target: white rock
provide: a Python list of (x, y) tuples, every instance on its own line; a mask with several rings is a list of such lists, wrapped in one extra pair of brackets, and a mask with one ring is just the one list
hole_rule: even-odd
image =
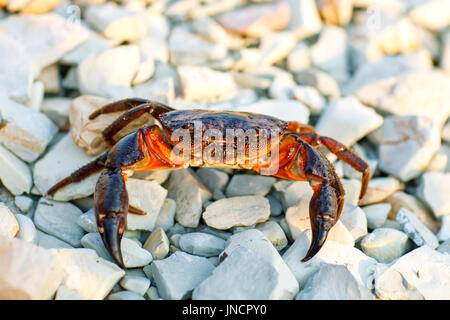
[(411, 240), (418, 246), (422, 246), (427, 245), (434, 249), (434, 248), (438, 247), (439, 243), (435, 235), (412, 213), (402, 207), (397, 213), (396, 219), (403, 227), (404, 232), (408, 235)]
[[(227, 240), (226, 247), (222, 253), (220, 259), (222, 261), (213, 273), (211, 277), (206, 280), (194, 291), (193, 299), (230, 298), (235, 295), (235, 299), (292, 299), (298, 290), (298, 286), (293, 275), (290, 271), (277, 251), (266, 237), (259, 230), (251, 229), (234, 235)], [(217, 291), (217, 283), (224, 283), (223, 290)], [(242, 268), (243, 264), (248, 267)], [(245, 256), (249, 258), (242, 258)]]
[(344, 225), (353, 237), (355, 241), (358, 241), (361, 237), (366, 235), (368, 232), (367, 227), (368, 227), (367, 223), (367, 219), (365, 214), (363, 210), (359, 207), (351, 204), (344, 204), (344, 207), (340, 217), (340, 220)]
[(181, 235), (179, 239), (179, 245), (180, 249), (188, 253), (200, 256), (209, 257), (218, 255), (222, 252), (225, 247), (225, 240), (213, 235), (205, 233), (199, 232), (194, 232)]
[(277, 251), (281, 251), (283, 249), (288, 245), (288, 241), (285, 234), (283, 230), (277, 222), (268, 220), (270, 221), (268, 221), (264, 223), (256, 225), (256, 229), (260, 231), (269, 239), (272, 244), (277, 250)]
[(393, 263), (386, 271), (376, 278), (375, 284), (375, 288), (377, 296), (383, 299), (422, 299), (433, 300), (442, 299), (446, 300), (450, 299), (450, 292), (448, 289), (450, 286), (450, 255), (440, 253), (427, 246), (423, 246), (414, 250), (403, 256)]
[(284, 208), (286, 209), (296, 205), (299, 199), (303, 196), (311, 198), (313, 191), (308, 182), (300, 181), (293, 181), (284, 180), (276, 182), (273, 186), (274, 190), (276, 191)]
[(79, 294), (89, 300), (99, 300), (104, 299), (106, 295), (110, 292), (113, 287), (126, 273), (116, 265), (103, 259), (98, 257), (94, 250), (88, 249), (54, 249), (53, 252), (57, 255), (65, 273), (63, 280), (63, 285)]
[(70, 106), (73, 100), (69, 98), (62, 98), (58, 97), (56, 98), (46, 98), (43, 102), (41, 107), (41, 111), (51, 119), (61, 130), (68, 131), (70, 126), (69, 119), (69, 112)]
[(37, 229), (37, 235), (38, 241), (37, 245), (41, 247), (46, 249), (63, 248), (73, 248), (71, 245), (53, 236), (47, 234)]
[(75, 291), (63, 285), (60, 285), (57, 291), (55, 296), (55, 300), (85, 300), (85, 298)]
[(19, 230), (16, 236), (18, 238), (30, 243), (37, 244), (39, 240), (38, 239), (37, 231), (32, 221), (28, 216), (21, 214), (16, 214), (15, 217), (16, 218), (19, 225)]
[(204, 202), (212, 198), (212, 194), (200, 181), (193, 171), (189, 169), (180, 169), (173, 172), (170, 177), (166, 187), (168, 191), (168, 197), (174, 199), (176, 203), (176, 209), (175, 218), (177, 222), (186, 227), (197, 227), (202, 213), (202, 206)]
[(166, 197), (157, 218), (154, 228), (156, 229), (161, 227), (164, 231), (168, 231), (170, 227), (174, 226), (174, 220), (176, 208), (176, 203), (173, 199), (167, 198)]
[(354, 179), (341, 179), (341, 182), (344, 188), (345, 192), (344, 198), (344, 202), (348, 204), (357, 205), (359, 201), (359, 197), (361, 186), (361, 181)]
[(31, 171), (29, 167), (23, 161), (18, 158), (12, 153), (0, 145), (0, 179), (2, 183), (12, 194), (19, 195), (23, 193), (29, 193), (32, 186), (32, 182)]
[(349, 77), (348, 68), (348, 44), (347, 35), (343, 28), (336, 27), (338, 26), (326, 25), (322, 30), (318, 40), (310, 49), (311, 59), (314, 65), (328, 73), (339, 83), (346, 81)]
[(85, 232), (92, 233), (98, 232), (94, 208), (89, 209), (87, 212), (80, 215), (77, 220), (78, 225), (83, 228)]
[(1, 50), (4, 54), (0, 62), (0, 68), (2, 72), (0, 76), (0, 91), (8, 96), (13, 98), (23, 103), (27, 101), (31, 97), (32, 83), (43, 68), (56, 62), (67, 52), (75, 47), (87, 39), (88, 33), (85, 28), (77, 26), (73, 27), (68, 24), (66, 19), (55, 13), (48, 13), (40, 15), (13, 15), (1, 21), (0, 26), (4, 31), (0, 37)]
[(193, 290), (205, 279), (211, 274), (214, 269), (214, 267), (206, 258), (194, 256), (180, 251), (179, 250), (166, 259), (154, 261), (151, 266), (151, 271), (154, 278), (154, 282), (158, 288), (158, 292), (163, 299), (177, 300), (190, 298)]
[(195, 101), (209, 99), (220, 98), (229, 95), (237, 90), (237, 86), (232, 75), (228, 73), (216, 71), (207, 67), (182, 65), (177, 68), (182, 92), (184, 99), (188, 101)]
[(420, 1), (416, 2), (415, 6), (413, 1), (413, 7), (409, 14), (409, 15), (414, 22), (419, 24), (429, 29), (434, 30), (439, 30), (444, 28), (450, 24), (450, 5), (448, 1), (442, 0), (435, 0), (426, 2)]
[(302, 290), (296, 295), (296, 300), (373, 300), (374, 298), (373, 294), (365, 287), (359, 283), (357, 281), (353, 275), (345, 266), (339, 265), (324, 264), (307, 282)]
[(79, 247), (81, 245), (80, 241), (84, 234), (83, 230), (77, 223), (78, 218), (83, 212), (73, 204), (53, 201), (45, 198), (41, 198), (37, 206), (34, 216), (34, 222), (37, 228), (66, 242), (75, 247)]
[(422, 199), (426, 203), (427, 203), (432, 210), (435, 216), (438, 217), (450, 214), (450, 200), (448, 196), (450, 192), (450, 173), (428, 172), (422, 175), (417, 191), (418, 197)]
[[(34, 182), (41, 194), (45, 194), (51, 186), (63, 179), (82, 166), (95, 159), (95, 157), (89, 156), (80, 148), (76, 146), (70, 134), (66, 134), (60, 141), (56, 143), (50, 151), (43, 157), (35, 163), (34, 170)], [(69, 185), (57, 192), (52, 198), (59, 201), (68, 201), (68, 200), (84, 198), (93, 194), (96, 183), (100, 173), (97, 173), (80, 182)]]
[(382, 263), (389, 263), (398, 258), (411, 249), (412, 245), (408, 238), (408, 236), (404, 233), (394, 229), (381, 227), (376, 229), (371, 233), (367, 235), (362, 239), (360, 244), (361, 248), (364, 253)]
[(139, 16), (137, 12), (129, 10), (123, 7), (118, 6), (117, 4), (109, 2), (98, 6), (89, 6), (85, 14), (86, 21), (107, 38), (123, 41), (131, 41), (140, 39), (145, 35), (146, 31), (144, 20)]
[(440, 229), (437, 235), (436, 235), (439, 241), (446, 241), (450, 239), (450, 215), (447, 215), (442, 217), (442, 224)]
[(95, 250), (99, 257), (111, 262), (114, 263), (114, 261), (111, 256), (107, 250), (99, 233), (97, 232), (90, 232), (83, 236), (83, 237), (80, 242), (83, 247), (86, 248)]
[(323, 110), (326, 105), (326, 99), (319, 94), (318, 90), (313, 87), (309, 86), (295, 86), (292, 90), (293, 98), (305, 104), (309, 109), (312, 114), (319, 114)]
[(13, 239), (0, 235), (0, 298), (11, 300), (30, 300), (28, 299), (43, 300), (50, 299), (59, 287), (63, 277), (63, 272), (57, 257), (50, 251), (19, 239)]
[(203, 218), (206, 224), (211, 227), (222, 230), (237, 226), (247, 226), (266, 221), (270, 215), (270, 205), (268, 200), (261, 196), (243, 196), (239, 197), (234, 197), (216, 201), (207, 207), (203, 214)]
[(271, 116), (287, 121), (297, 121), (303, 123), (308, 123), (309, 117), (309, 111), (307, 107), (302, 103), (298, 101), (287, 100), (279, 99), (262, 99), (255, 103), (238, 107), (236, 111), (250, 112), (263, 114)]
[(305, 231), (296, 239), (294, 243), (283, 255), (284, 260), (296, 278), (299, 283), (300, 288), (303, 288), (306, 282), (313, 274), (317, 272), (323, 263), (341, 265), (345, 265), (360, 284), (371, 290), (373, 287), (373, 283), (376, 260), (366, 255), (358, 249), (338, 243), (334, 241), (327, 240), (319, 252), (310, 260), (304, 263), (300, 261), (306, 254), (310, 246), (311, 232)]
[(270, 190), (272, 186), (277, 180), (273, 177), (244, 174), (235, 174), (232, 178), (227, 187), (225, 191), (227, 197), (242, 196), (251, 195), (256, 195), (265, 196)]
[(337, 98), (341, 96), (341, 92), (336, 80), (326, 73), (321, 71), (316, 68), (311, 67), (309, 68), (303, 69), (295, 74), (295, 77), (298, 84), (305, 86), (310, 86), (315, 88), (324, 96), (331, 98)]
[(151, 233), (145, 242), (143, 248), (149, 251), (152, 255), (153, 259), (157, 260), (164, 259), (168, 255), (169, 251), (169, 247), (170, 245), (167, 236), (162, 228), (158, 228)]
[(306, 38), (319, 32), (322, 26), (322, 24), (317, 7), (315, 1), (311, 0), (288, 0), (287, 2), (291, 8), (291, 19), (287, 29), (295, 32), (297, 39), (301, 39)]
[(287, 69), (292, 72), (297, 72), (303, 70), (311, 65), (311, 59), (309, 51), (309, 46), (304, 42), (298, 42), (296, 45), (288, 55), (287, 58)]
[[(293, 97), (293, 90), (296, 85), (293, 75), (289, 73), (280, 73), (275, 75), (269, 89), (269, 94), (271, 98), (288, 100)], [(270, 80), (262, 76), (262, 79), (271, 81)]]
[(29, 211), (33, 205), (33, 199), (27, 196), (16, 196), (14, 202), (17, 207), (21, 210), (21, 212), (25, 213), (29, 212)]
[(266, 34), (262, 37), (260, 46), (261, 58), (260, 63), (264, 65), (271, 65), (279, 62), (286, 58), (286, 57), (292, 50), (295, 46), (296, 42), (295, 32), (282, 31), (280, 32), (275, 32)]
[(224, 190), (229, 181), (229, 178), (228, 174), (223, 171), (217, 169), (211, 168), (199, 168), (196, 172), (202, 182), (212, 190), (218, 189), (220, 190)]
[(3, 96), (0, 96), (0, 113), (4, 123), (0, 131), (0, 142), (19, 157), (28, 162), (32, 162), (38, 158), (43, 152), (58, 130), (57, 126), (46, 116), (40, 112), (26, 107)]
[(393, 194), (399, 190), (403, 189), (404, 185), (397, 179), (393, 177), (375, 177), (377, 178), (372, 178), (369, 182), (367, 191), (364, 197), (360, 200), (359, 205), (365, 205), (380, 202), (386, 199)]
[[(97, 55), (94, 54), (90, 55), (81, 62), (77, 70), (79, 90), (82, 94), (89, 95), (89, 94), (107, 97), (114, 99), (121, 99), (133, 96), (133, 92), (130, 86), (138, 70), (140, 62), (139, 48), (135, 45), (124, 45), (106, 50)], [(116, 63), (116, 61), (121, 61), (121, 63)]]
[[(441, 68), (448, 72), (449, 70), (450, 72), (450, 31), (449, 33), (448, 31), (443, 34), (442, 39), (442, 52), (441, 56), (440, 63)], [(447, 139), (450, 140), (450, 138)]]
[(140, 209), (147, 213), (146, 215), (142, 215), (128, 214), (126, 228), (130, 230), (144, 230), (151, 231), (154, 229), (155, 223), (167, 194), (167, 190), (162, 187), (155, 181), (149, 181), (129, 178), (126, 184), (129, 198), (129, 203), (135, 207)]
[(10, 210), (4, 203), (0, 203), (0, 234), (4, 236), (12, 238), (16, 236), (18, 234), (19, 230), (19, 224), (16, 218), (12, 212)]
[(141, 246), (131, 239), (126, 238), (122, 238), (121, 245), (121, 250), (123, 257), (124, 264), (127, 268), (131, 268), (142, 267), (147, 265), (153, 260), (151, 253), (145, 249), (141, 248)]
[(41, 81), (35, 81), (32, 85), (32, 89), (30, 99), (24, 105), (34, 110), (39, 111), (44, 97), (45, 92), (45, 88), (43, 82)]
[(367, 220), (367, 224), (368, 228), (373, 229), (379, 228), (380, 227), (384, 224), (391, 209), (391, 204), (387, 203), (378, 203), (380, 204), (375, 204), (366, 206), (362, 208), (366, 216)]
[[(290, 207), (286, 212), (286, 219), (291, 235), (294, 240), (301, 236), (305, 230), (311, 229), (311, 225), (309, 211), (309, 207), (310, 197), (302, 196), (294, 207)], [(351, 233), (347, 229), (340, 219), (339, 219), (329, 232), (327, 239), (338, 242), (344, 245), (352, 247), (354, 246), (354, 239)]]
[(269, 201), (270, 205), (270, 213), (272, 217), (275, 217), (280, 215), (283, 211), (283, 207), (280, 201), (275, 197), (271, 195), (267, 195), (266, 197)]
[(145, 99), (158, 101), (167, 104), (171, 104), (175, 98), (175, 93), (174, 82), (173, 78), (169, 77), (166, 77), (158, 79), (152, 79), (148, 81), (133, 87), (134, 95)]
[(151, 300), (156, 300), (161, 299), (158, 292), (157, 288), (153, 286), (151, 286), (147, 291), (146, 293), (148, 298)]
[(134, 292), (125, 290), (125, 291), (116, 292), (112, 294), (108, 297), (108, 300), (146, 300), (142, 296)]
[(151, 283), (149, 279), (144, 277), (136, 276), (126, 275), (121, 279), (120, 284), (125, 290), (128, 290), (136, 293), (142, 296), (146, 293)]
[(448, 240), (446, 241), (441, 244), (440, 245), (436, 250), (439, 252), (443, 253), (450, 254), (450, 240)]
[[(384, 119), (376, 113), (373, 109), (367, 107), (362, 104), (354, 97), (345, 97), (347, 98), (335, 99), (330, 102), (324, 110), (316, 126), (316, 130), (320, 135), (331, 137), (347, 146), (351, 146), (351, 145), (382, 125)], [(345, 126), (346, 130), (342, 130)]]

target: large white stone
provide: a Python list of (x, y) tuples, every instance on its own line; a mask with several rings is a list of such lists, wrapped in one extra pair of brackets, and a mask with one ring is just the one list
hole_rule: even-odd
[(256, 195), (265, 196), (270, 190), (272, 186), (277, 180), (273, 177), (261, 176), (257, 175), (241, 174), (234, 174), (227, 186), (225, 193), (228, 197), (241, 196), (252, 195)]
[(134, 96), (131, 87), (131, 83), (135, 76), (140, 64), (140, 57), (139, 48), (135, 45), (123, 45), (102, 51), (100, 54), (94, 54), (90, 55), (82, 61), (77, 69), (79, 90), (84, 94), (98, 95), (115, 99), (120, 99)]
[(7, 98), (6, 96), (0, 95), (0, 114), (4, 124), (0, 130), (0, 143), (10, 150), (22, 159), (28, 162), (32, 162), (38, 158), (43, 152), (58, 130), (57, 126), (45, 115), (40, 112), (24, 106)]
[[(354, 97), (345, 97), (347, 98), (336, 99), (332, 100), (324, 110), (316, 126), (316, 130), (320, 135), (331, 137), (347, 146), (351, 146), (351, 145), (382, 125), (384, 119), (372, 109), (367, 107), (362, 104)], [(347, 128), (344, 130), (341, 128)]]
[(166, 198), (162, 206), (157, 219), (154, 228), (156, 229), (161, 227), (164, 231), (168, 231), (170, 227), (174, 226), (174, 222), (176, 207), (176, 203), (173, 199), (167, 198)]
[(175, 300), (186, 299), (190, 298), (193, 290), (205, 279), (211, 274), (215, 267), (206, 259), (207, 258), (195, 256), (179, 251), (177, 251), (168, 258), (161, 260), (155, 260), (151, 266), (151, 272), (158, 290), (158, 292), (163, 299)]
[(169, 251), (169, 241), (163, 229), (159, 227), (151, 233), (143, 245), (143, 248), (150, 252), (152, 255), (153, 259), (157, 260), (164, 259), (168, 255)]
[(417, 1), (415, 6), (413, 0), (413, 7), (409, 14), (413, 21), (425, 27), (435, 31), (440, 30), (444, 28), (450, 24), (450, 3), (445, 0), (435, 0), (431, 1)]
[(39, 247), (35, 245), (19, 239), (13, 239), (0, 235), (0, 298), (11, 300), (24, 300), (33, 299), (38, 300), (51, 299), (58, 288), (63, 278), (63, 271), (57, 256), (48, 250)]
[(300, 262), (305, 257), (310, 245), (311, 233), (308, 229), (300, 235), (295, 241), (293, 245), (283, 254), (283, 259), (294, 275), (299, 283), (300, 288), (303, 288), (307, 280), (319, 270), (321, 264), (325, 263), (330, 264), (345, 265), (359, 283), (369, 289), (373, 289), (373, 283), (376, 260), (366, 255), (358, 249), (338, 243), (334, 241), (327, 240), (319, 252), (313, 258), (306, 262)]
[(125, 267), (130, 268), (143, 267), (149, 264), (153, 260), (152, 256), (150, 252), (142, 248), (141, 247), (140, 242), (139, 244), (131, 239), (123, 237), (121, 243), (121, 250)]
[(448, 196), (450, 193), (450, 173), (428, 172), (422, 175), (417, 191), (418, 197), (422, 199), (432, 210), (435, 216), (438, 217), (450, 214), (450, 200)]
[(288, 241), (285, 234), (283, 230), (277, 222), (269, 220), (270, 221), (268, 221), (264, 223), (256, 225), (256, 229), (260, 231), (269, 239), (272, 244), (277, 250), (277, 251), (281, 251), (283, 249), (288, 245)]
[(384, 224), (391, 209), (391, 205), (388, 203), (378, 203), (380, 204), (375, 204), (366, 206), (362, 208), (366, 216), (367, 220), (367, 227), (371, 229), (375, 229), (380, 227)]
[(144, 296), (144, 295), (148, 289), (151, 283), (150, 279), (149, 279), (145, 277), (138, 276), (126, 275), (121, 279), (120, 284), (124, 289), (134, 292), (142, 296)]
[(361, 248), (364, 253), (382, 263), (389, 263), (403, 255), (406, 252), (413, 247), (406, 234), (397, 230), (389, 228), (382, 228), (384, 227), (375, 229), (372, 233), (367, 235), (362, 239), (360, 244)]
[[(35, 163), (34, 170), (34, 182), (39, 191), (44, 194), (55, 184), (69, 175), (73, 172), (89, 162), (94, 160), (96, 157), (89, 156), (80, 148), (76, 146), (70, 134), (66, 134), (47, 154)], [(53, 198), (59, 201), (64, 201), (83, 198), (93, 194), (94, 190), (99, 174), (97, 173), (80, 182), (70, 184), (56, 193)]]
[[(423, 246), (412, 251), (397, 260), (383, 273), (375, 278), (375, 288), (377, 296), (383, 299), (411, 299), (444, 300), (450, 299), (450, 255), (438, 252), (427, 246)], [(412, 290), (415, 295), (410, 295)]]
[(181, 235), (179, 239), (179, 245), (180, 249), (188, 253), (200, 256), (209, 257), (218, 255), (222, 252), (225, 247), (225, 240), (213, 235), (205, 233), (199, 232), (192, 232)]
[(6, 237), (12, 238), (16, 236), (18, 234), (19, 230), (19, 224), (13, 213), (10, 210), (4, 203), (0, 203), (0, 234)]
[(218, 229), (223, 230), (238, 226), (250, 226), (256, 223), (264, 222), (268, 220), (270, 215), (270, 205), (268, 199), (261, 196), (242, 196), (238, 197), (226, 198), (214, 202), (207, 207), (203, 214), (203, 219), (208, 226)]
[(402, 226), (404, 231), (414, 243), (418, 246), (422, 246), (427, 245), (434, 249), (439, 246), (439, 242), (433, 232), (428, 229), (414, 214), (403, 208), (402, 208), (397, 212), (396, 219)]
[(28, 193), (32, 187), (32, 183), (31, 170), (23, 161), (18, 158), (4, 147), (0, 146), (0, 179), (2, 183), (12, 194), (19, 195), (23, 193)]
[(85, 298), (91, 300), (99, 300), (104, 299), (106, 295), (110, 292), (113, 287), (126, 273), (116, 265), (99, 257), (93, 249), (53, 249), (52, 251), (57, 255), (64, 270), (63, 285), (72, 290), (78, 293)]

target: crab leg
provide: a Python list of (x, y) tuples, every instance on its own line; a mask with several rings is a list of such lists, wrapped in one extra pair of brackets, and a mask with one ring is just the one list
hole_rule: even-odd
[(149, 100), (138, 98), (129, 98), (110, 103), (101, 107), (92, 113), (89, 117), (90, 121), (96, 118), (102, 114), (104, 114), (122, 111), (126, 111), (131, 109), (137, 106), (151, 102)]
[[(309, 211), (312, 233), (312, 241), (309, 250), (301, 262), (305, 262), (310, 259), (318, 252), (325, 242), (329, 231), (337, 222), (342, 211), (345, 192), (333, 168), (326, 158), (316, 149), (303, 141), (294, 133), (287, 133), (281, 142), (279, 154), (279, 170), (274, 176), (291, 180), (306, 181), (308, 180), (314, 192), (310, 202)], [(259, 167), (255, 170), (259, 171)]]

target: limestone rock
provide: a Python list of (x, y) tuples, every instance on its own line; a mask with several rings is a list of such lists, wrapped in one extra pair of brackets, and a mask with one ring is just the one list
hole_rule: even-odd
[(382, 263), (389, 263), (398, 258), (411, 249), (412, 245), (408, 238), (408, 236), (404, 233), (394, 229), (381, 227), (376, 229), (371, 233), (365, 236), (361, 241), (360, 245), (364, 253)]

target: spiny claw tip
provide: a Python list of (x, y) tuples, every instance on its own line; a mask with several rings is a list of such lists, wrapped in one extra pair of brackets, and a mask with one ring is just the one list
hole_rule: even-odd
[(320, 229), (316, 232), (313, 232), (313, 236), (311, 244), (309, 249), (307, 253), (303, 259), (302, 258), (301, 262), (306, 262), (314, 257), (319, 251), (324, 244), (326, 240), (328, 233), (328, 231), (324, 229)]

